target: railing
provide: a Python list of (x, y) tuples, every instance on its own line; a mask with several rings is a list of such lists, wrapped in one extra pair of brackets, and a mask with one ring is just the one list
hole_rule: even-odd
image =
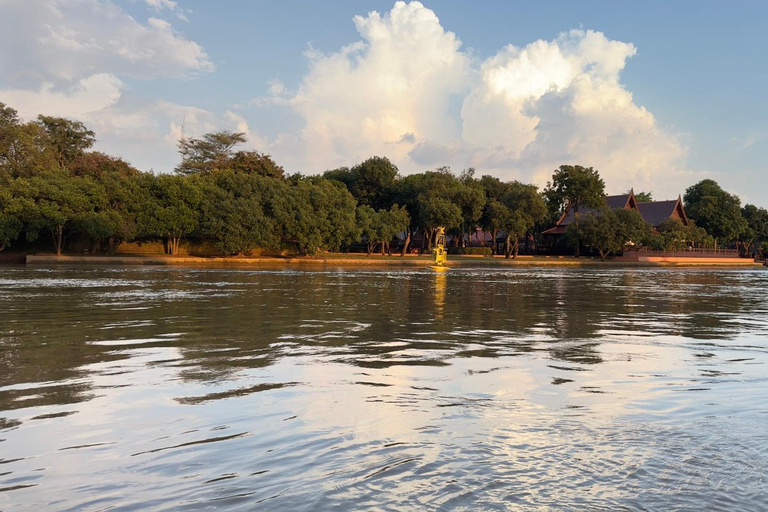
[(651, 256), (668, 257), (712, 257), (735, 258), (740, 257), (739, 251), (735, 249), (695, 248), (688, 247), (675, 251), (661, 251), (649, 250), (646, 246), (636, 250), (625, 251), (624, 254), (633, 253)]

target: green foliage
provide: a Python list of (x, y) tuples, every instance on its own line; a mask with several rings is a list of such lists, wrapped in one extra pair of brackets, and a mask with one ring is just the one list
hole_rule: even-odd
[(363, 205), (357, 207), (356, 216), (356, 222), (362, 236), (367, 241), (367, 251), (369, 255), (377, 244), (381, 244), (382, 252), (386, 250), (390, 241), (399, 233), (404, 232), (407, 228), (410, 220), (407, 212), (405, 208), (395, 205), (389, 210), (380, 210), (376, 211), (368, 205)]
[(237, 151), (228, 163), (228, 168), (235, 172), (251, 175), (255, 175), (269, 178), (284, 179), (284, 169), (275, 163), (271, 156), (257, 151)]
[(275, 187), (280, 187), (281, 183), (274, 178), (266, 178), (258, 174), (244, 174), (233, 171), (221, 171), (211, 175), (203, 181), (203, 198), (201, 206), (202, 217), (201, 224), (201, 234), (214, 241), (218, 249), (226, 254), (242, 254), (257, 248), (279, 248), (280, 238), (276, 221), (271, 212), (274, 202), (270, 192), (274, 192)]
[(9, 188), (0, 184), (0, 252), (7, 247), (20, 236), (23, 225), (21, 220), (18, 215), (14, 212), (12, 205), (14, 198)]
[(201, 138), (182, 138), (178, 145), (182, 160), (180, 164), (176, 167), (175, 172), (182, 175), (187, 175), (199, 173), (208, 173), (214, 170), (228, 168), (233, 156), (233, 147), (238, 144), (246, 142), (245, 134), (239, 132), (223, 131), (223, 130), (206, 134)]
[(337, 181), (344, 184), (360, 205), (367, 205), (376, 209), (387, 208), (390, 204), (393, 186), (398, 175), (398, 168), (387, 158), (375, 156), (356, 165), (350, 169), (345, 167), (325, 172), (323, 177), (329, 180)]
[(652, 227), (644, 221), (641, 215), (636, 210), (612, 209), (606, 209), (599, 211), (590, 211), (580, 216), (575, 222), (568, 226), (566, 233), (572, 244), (582, 243), (585, 247), (598, 251), (601, 261), (623, 250), (628, 243), (638, 244), (651, 239)]
[(598, 171), (591, 167), (587, 168), (577, 165), (562, 165), (554, 171), (552, 181), (548, 182), (543, 192), (551, 215), (553, 219), (563, 214), (572, 205), (577, 215), (580, 207), (599, 209), (605, 207), (605, 183), (600, 177)]
[(742, 214), (740, 206), (740, 199), (736, 196), (725, 191), (714, 181), (710, 179), (706, 179), (686, 189), (684, 200), (687, 215), (692, 219), (710, 235), (717, 239), (725, 241), (735, 241), (748, 229), (748, 225)]
[(320, 178), (297, 178), (294, 186), (286, 188), (286, 193), (279, 197), (275, 209), (286, 236), (296, 241), (300, 254), (313, 255), (320, 249), (334, 251), (360, 238), (360, 231), (356, 222), (356, 201), (342, 184)]
[(166, 175), (145, 175), (143, 185), (149, 193), (143, 197), (144, 201), (140, 206), (137, 218), (140, 233), (146, 236), (156, 236), (163, 237), (166, 241), (166, 253), (173, 255), (178, 254), (180, 240), (186, 235), (198, 227), (200, 216), (200, 205), (202, 198), (202, 188), (200, 180), (182, 176)]
[(100, 152), (88, 152), (82, 154), (73, 160), (68, 167), (68, 171), (75, 176), (89, 176), (94, 178), (101, 179), (108, 175), (115, 175), (123, 177), (138, 176), (140, 172), (123, 159), (110, 156)]
[(637, 202), (652, 202), (653, 200), (652, 193), (653, 192), (650, 191), (646, 192), (639, 192), (634, 194), (635, 198)]
[(12, 196), (16, 199), (13, 213), (24, 223), (27, 240), (34, 241), (39, 237), (41, 232), (49, 232), (53, 237), (56, 253), (61, 254), (68, 234), (73, 224), (81, 220), (105, 201), (104, 187), (90, 178), (76, 178), (59, 171), (50, 174), (12, 180), (9, 184)]
[(535, 185), (527, 185), (515, 181), (509, 183), (507, 189), (498, 205), (493, 205), (499, 228), (507, 232), (505, 257), (517, 256), (519, 239), (526, 234), (540, 220), (546, 216), (546, 207)]
[(0, 102), (0, 178), (4, 177), (7, 179), (19, 177), (28, 177), (53, 170), (58, 166), (46, 132), (37, 122), (23, 123), (15, 110)]
[(447, 249), (449, 254), (460, 255), (469, 255), (484, 256), (489, 257), (493, 255), (492, 249), (489, 247), (451, 247)]
[(657, 227), (657, 233), (648, 240), (648, 245), (650, 249), (662, 251), (675, 252), (688, 248), (697, 246), (710, 247), (714, 246), (714, 240), (703, 228), (699, 227), (692, 223), (687, 226), (679, 219), (669, 219)]
[(65, 169), (95, 143), (95, 133), (85, 127), (83, 123), (62, 118), (46, 116), (42, 115), (38, 117), (38, 124), (44, 129), (48, 136), (48, 141), (56, 156), (57, 161), (60, 168)]
[(747, 223), (747, 228), (742, 235), (742, 240), (750, 242), (760, 242), (768, 240), (768, 210), (756, 206), (751, 204), (746, 204), (741, 211), (743, 216)]

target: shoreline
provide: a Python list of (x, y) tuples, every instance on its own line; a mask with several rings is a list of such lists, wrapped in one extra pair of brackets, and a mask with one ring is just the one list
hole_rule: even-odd
[[(69, 255), (56, 256), (52, 254), (30, 255), (9, 263), (25, 264), (29, 266), (81, 265), (90, 266), (135, 266), (242, 267), (258, 268), (263, 267), (324, 266), (378, 267), (432, 267), (432, 260), (431, 256), (396, 256), (335, 254), (310, 257), (212, 257), (149, 255), (119, 255), (115, 256)], [(586, 267), (685, 267), (756, 268), (763, 267), (763, 264), (746, 258), (722, 258), (723, 261), (712, 261), (716, 258), (679, 258), (667, 258), (647, 261), (627, 260), (620, 258), (604, 261), (594, 258), (576, 258), (563, 256), (520, 256), (514, 259), (451, 255), (447, 263), (447, 267), (508, 267), (531, 266)]]

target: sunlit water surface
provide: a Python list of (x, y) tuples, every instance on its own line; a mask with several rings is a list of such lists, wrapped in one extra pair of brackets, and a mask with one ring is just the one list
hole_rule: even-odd
[(90, 269), (0, 268), (0, 510), (742, 510), (768, 510), (768, 270), (654, 269), (454, 269), (440, 275), (427, 270), (182, 270), (162, 268)]

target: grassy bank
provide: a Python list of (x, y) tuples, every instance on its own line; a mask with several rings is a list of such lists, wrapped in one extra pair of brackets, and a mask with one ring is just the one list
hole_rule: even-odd
[[(432, 265), (432, 258), (428, 256), (391, 256), (351, 254), (325, 253), (312, 257), (206, 257), (151, 255), (119, 256), (104, 256), (80, 255), (76, 256), (30, 255), (26, 257), (27, 265), (47, 266), (52, 265), (80, 265), (113, 266), (136, 265), (167, 266), (255, 267), (318, 266), (328, 265), (332, 266), (383, 267), (428, 267)], [(721, 263), (710, 260), (698, 262), (689, 260), (652, 262), (604, 261), (593, 258), (526, 256), (515, 259), (507, 259), (500, 257), (491, 258), (453, 255), (448, 258), (448, 267), (508, 267), (527, 266), (598, 267), (670, 267), (758, 267), (762, 265), (747, 259), (736, 261), (730, 259)]]

